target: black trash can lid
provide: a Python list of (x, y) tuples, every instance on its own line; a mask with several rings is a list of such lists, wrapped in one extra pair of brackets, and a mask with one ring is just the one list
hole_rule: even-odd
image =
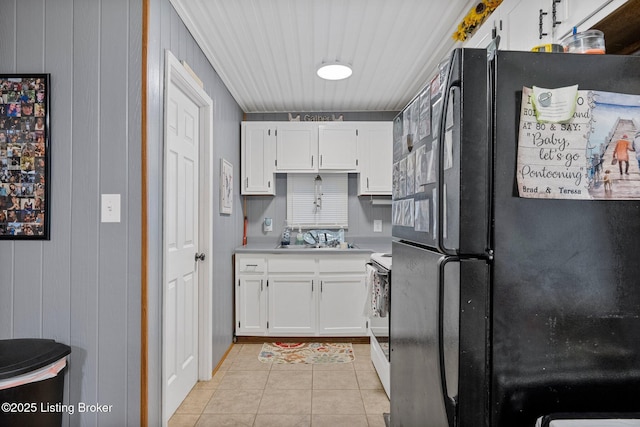
[(48, 339), (10, 339), (8, 340), (0, 340), (0, 380), (6, 379), (21, 375), (41, 368), (56, 362), (71, 353), (71, 348), (67, 345)]

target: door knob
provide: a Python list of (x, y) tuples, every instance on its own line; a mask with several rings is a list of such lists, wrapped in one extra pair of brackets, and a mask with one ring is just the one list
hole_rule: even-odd
[(205, 259), (205, 254), (203, 253), (196, 253), (195, 256), (195, 261), (204, 261)]

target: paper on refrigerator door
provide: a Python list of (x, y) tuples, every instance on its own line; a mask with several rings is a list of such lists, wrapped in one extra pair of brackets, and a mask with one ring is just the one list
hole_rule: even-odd
[(429, 209), (429, 199), (424, 199), (415, 201), (415, 230), (422, 232), (429, 232), (429, 218), (430, 214)]
[(445, 132), (444, 143), (444, 160), (443, 169), (445, 170), (450, 169), (453, 165), (453, 132), (451, 129)]
[(437, 140), (432, 141), (432, 149), (426, 153), (426, 166), (427, 164), (426, 173), (426, 183), (432, 183), (436, 181), (436, 176), (437, 146)]
[(430, 107), (431, 100), (429, 88), (427, 87), (421, 94), (419, 98), (420, 100), (420, 111), (419, 118), (418, 137), (420, 141), (431, 133), (431, 105)]
[(566, 122), (572, 119), (576, 110), (578, 95), (578, 84), (572, 86), (554, 89), (550, 89), (533, 86), (530, 94), (531, 104), (533, 107), (536, 117), (539, 122), (546, 122), (555, 123)]
[(432, 133), (434, 138), (437, 138), (439, 135), (440, 120), (442, 113), (442, 100), (438, 99), (432, 106)]
[(416, 193), (415, 181), (416, 151), (411, 152), (407, 158), (407, 166), (406, 191), (408, 197)]
[(414, 227), (414, 199), (406, 199), (402, 201), (402, 225), (409, 227)]
[(422, 185), (423, 186), (427, 184), (427, 155), (426, 146), (423, 145), (416, 150), (415, 181), (416, 193), (423, 191)]
[(407, 177), (407, 158), (404, 158), (399, 161), (399, 190), (398, 194), (401, 199), (407, 196), (407, 187), (406, 183)]

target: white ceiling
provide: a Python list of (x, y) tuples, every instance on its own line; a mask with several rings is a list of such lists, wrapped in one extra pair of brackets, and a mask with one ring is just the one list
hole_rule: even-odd
[[(435, 72), (436, 67), (455, 44), (451, 36), (461, 19), (478, 0), (171, 0), (172, 4), (239, 105), (246, 112), (295, 112), (396, 111), (405, 106)], [(322, 62), (345, 62), (352, 65), (354, 75), (343, 81), (325, 81), (316, 76), (316, 69)]]

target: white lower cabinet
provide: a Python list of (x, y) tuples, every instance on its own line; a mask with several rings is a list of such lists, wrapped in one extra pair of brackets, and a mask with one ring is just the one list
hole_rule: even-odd
[(369, 258), (369, 254), (354, 254), (301, 255), (265, 254), (261, 259), (254, 254), (236, 254), (236, 336), (368, 336), (367, 319), (362, 311), (367, 294), (365, 286), (365, 264)]
[(280, 336), (292, 335), (299, 336), (313, 334), (316, 330), (316, 304), (314, 279), (306, 277), (269, 276), (269, 302), (268, 331), (269, 335)]
[(319, 310), (319, 335), (337, 336), (341, 335), (362, 336), (367, 335), (367, 319), (362, 315), (366, 296), (365, 281), (364, 277), (325, 277), (321, 276), (320, 281)]
[(235, 300), (236, 320), (235, 324), (237, 335), (265, 335), (267, 332), (267, 298), (266, 287), (267, 283), (266, 272), (266, 262), (265, 258), (247, 257), (240, 259), (236, 259), (236, 279)]

